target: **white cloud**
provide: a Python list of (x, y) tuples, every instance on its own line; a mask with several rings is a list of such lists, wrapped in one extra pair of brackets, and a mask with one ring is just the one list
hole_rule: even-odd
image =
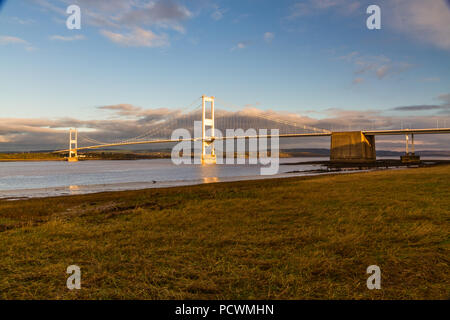
[(250, 43), (247, 41), (241, 41), (243, 42), (239, 42), (235, 45), (237, 46), (232, 47), (231, 50), (232, 51), (245, 49)]
[(264, 34), (264, 39), (267, 43), (271, 43), (273, 40), (275, 36), (276, 35), (272, 32), (267, 32), (265, 33)]
[[(70, 4), (78, 4), (82, 8), (83, 22), (89, 25), (101, 28), (100, 33), (112, 41), (121, 45), (129, 46), (150, 47), (159, 47), (169, 45), (168, 34), (157, 35), (157, 32), (148, 29), (149, 26), (158, 29), (169, 29), (183, 34), (186, 32), (183, 22), (193, 17), (193, 13), (179, 1), (175, 0), (157, 0), (153, 1), (131, 0), (35, 0), (38, 5), (48, 12), (55, 13), (62, 18), (66, 18), (65, 8)], [(82, 39), (59, 37), (55, 40), (67, 41), (80, 40)], [(138, 39), (139, 35), (144, 38)]]
[(83, 40), (86, 38), (82, 35), (68, 36), (52, 35), (54, 36), (50, 36), (50, 40), (65, 41), (72, 41)]
[(0, 36), (0, 45), (17, 44), (30, 44), (25, 40), (17, 37), (9, 36)]
[(118, 104), (116, 105), (99, 106), (98, 109), (113, 112), (115, 117), (121, 117), (136, 118), (147, 121), (151, 121), (160, 120), (168, 117), (174, 114), (179, 114), (180, 110), (170, 110), (166, 108), (150, 109), (143, 109), (142, 107), (136, 106), (129, 104)]
[(158, 35), (153, 32), (149, 30), (145, 30), (137, 27), (128, 33), (117, 33), (105, 30), (101, 30), (101, 34), (103, 35), (113, 42), (123, 46), (136, 47), (163, 47), (169, 45), (167, 35), (164, 34)]
[(32, 46), (29, 42), (21, 38), (12, 36), (0, 36), (0, 45), (23, 45), (25, 50), (28, 51), (34, 51), (37, 49), (36, 48)]

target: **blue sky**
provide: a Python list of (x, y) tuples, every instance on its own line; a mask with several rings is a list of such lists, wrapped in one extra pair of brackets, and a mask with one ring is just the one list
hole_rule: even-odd
[[(119, 0), (17, 0), (4, 2), (0, 15), (0, 118), (27, 119), (31, 118), (48, 119), (75, 118), (80, 120), (107, 119), (112, 115), (97, 107), (124, 104), (146, 109), (181, 109), (202, 94), (214, 95), (238, 106), (250, 106), (264, 110), (285, 111), (316, 119), (338, 118), (346, 112), (363, 113), (369, 110), (383, 117), (423, 117), (449, 119), (450, 86), (450, 4), (445, 0), (382, 0), (378, 1), (334, 0), (275, 1), (261, 0), (220, 1), (216, 0), (169, 1)], [(81, 30), (67, 30), (65, 9), (71, 4), (78, 4), (81, 9)], [(368, 4), (381, 6), (382, 30), (368, 30), (366, 26)]]

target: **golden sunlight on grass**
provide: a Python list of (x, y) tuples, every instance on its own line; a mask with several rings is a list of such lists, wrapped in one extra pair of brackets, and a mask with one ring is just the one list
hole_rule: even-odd
[[(440, 167), (301, 178), (277, 179), (110, 193), (8, 202), (0, 200), (0, 298), (7, 299), (218, 299), (450, 299), (449, 267), (450, 231), (450, 165)], [(83, 289), (71, 291), (66, 288), (66, 267), (73, 264), (81, 266)], [(382, 274), (382, 290), (368, 290), (366, 268), (373, 264), (380, 266)]]

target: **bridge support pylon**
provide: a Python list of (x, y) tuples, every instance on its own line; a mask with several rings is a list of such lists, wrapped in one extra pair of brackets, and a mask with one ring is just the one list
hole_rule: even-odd
[[(202, 153), (201, 160), (202, 164), (216, 164), (216, 158), (214, 144), (215, 137), (214, 132), (215, 127), (214, 122), (214, 97), (210, 97), (203, 95), (202, 98)], [(210, 113), (210, 118), (206, 118), (206, 102), (210, 102), (211, 106)], [(210, 127), (211, 131), (211, 135), (207, 136), (206, 133), (206, 127)]]
[(412, 164), (416, 164), (420, 163), (420, 156), (416, 155), (415, 154), (414, 138), (414, 134), (411, 134), (411, 142), (412, 152), (409, 152), (409, 136), (407, 133), (405, 136), (405, 155), (399, 157), (402, 163)]
[(69, 155), (67, 159), (70, 162), (74, 162), (78, 161), (77, 146), (77, 129), (70, 129), (69, 132)]
[(354, 162), (358, 163), (363, 162), (372, 162), (376, 161), (375, 136), (371, 135), (367, 135), (360, 131), (351, 131), (347, 132), (333, 132), (331, 136), (330, 161), (335, 162)]

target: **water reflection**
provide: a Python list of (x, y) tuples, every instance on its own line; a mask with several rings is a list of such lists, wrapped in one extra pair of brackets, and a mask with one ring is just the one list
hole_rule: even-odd
[(80, 190), (80, 187), (77, 185), (70, 185), (69, 188), (70, 194), (78, 194)]
[(206, 177), (204, 178), (203, 179), (203, 183), (210, 183), (219, 182), (219, 178), (217, 177)]

